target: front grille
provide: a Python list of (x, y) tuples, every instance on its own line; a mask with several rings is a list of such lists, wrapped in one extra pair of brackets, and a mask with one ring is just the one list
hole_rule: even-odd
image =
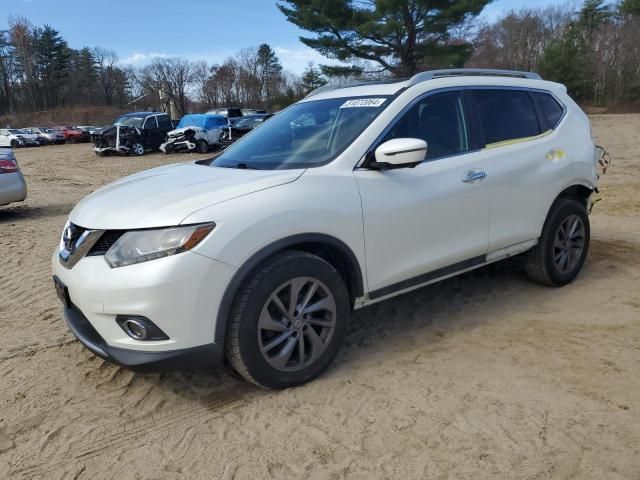
[(104, 255), (126, 231), (120, 230), (109, 230), (104, 232), (98, 240), (93, 246), (87, 255), (88, 256), (93, 256)]

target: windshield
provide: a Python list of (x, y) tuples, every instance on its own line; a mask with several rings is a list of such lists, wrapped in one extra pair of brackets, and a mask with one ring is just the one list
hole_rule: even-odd
[(132, 127), (141, 128), (144, 121), (145, 117), (141, 116), (140, 117), (130, 116), (123, 116), (116, 120), (113, 124), (115, 126), (127, 126)]
[(9, 129), (8, 131), (12, 134), (22, 134), (25, 133), (17, 129)]
[(390, 102), (389, 97), (377, 97), (368, 98), (337, 98), (298, 103), (279, 113), (261, 127), (252, 131), (217, 157), (211, 166), (234, 168), (276, 169), (308, 168), (323, 165), (332, 160), (357, 138)]

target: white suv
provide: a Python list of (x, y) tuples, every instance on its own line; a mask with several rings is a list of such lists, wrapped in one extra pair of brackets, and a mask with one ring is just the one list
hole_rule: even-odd
[(285, 110), (210, 161), (163, 166), (114, 182), (83, 199), (72, 211), (51, 264), (69, 328), (87, 348), (107, 360), (136, 369), (203, 366), (228, 361), (244, 378), (263, 387), (282, 388), (312, 380), (332, 362), (343, 341), (350, 311), (520, 253), (533, 280), (556, 287), (574, 280), (587, 256), (590, 235), (588, 213), (597, 184), (596, 153), (588, 119), (560, 85), (542, 80), (536, 74), (506, 71), (446, 70), (421, 73), (405, 81), (320, 89)]

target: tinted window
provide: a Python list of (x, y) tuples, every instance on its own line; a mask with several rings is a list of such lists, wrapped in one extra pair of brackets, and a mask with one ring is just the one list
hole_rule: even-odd
[(468, 150), (468, 137), (462, 101), (459, 92), (449, 92), (427, 96), (415, 105), (399, 120), (385, 137), (382, 142), (397, 138), (417, 138), (425, 140), (428, 146), (427, 151), (427, 160), (463, 152)]
[(532, 95), (537, 103), (543, 115), (547, 122), (547, 127), (551, 129), (555, 128), (559, 122), (564, 112), (563, 108), (550, 94), (539, 92), (533, 92)]
[(533, 103), (528, 93), (524, 91), (510, 90), (475, 90), (474, 96), (478, 110), (484, 129), (487, 145), (503, 141), (524, 138), (539, 135), (541, 131)]
[(153, 129), (157, 128), (156, 116), (153, 117), (148, 117), (145, 122), (144, 127), (146, 129)]
[(168, 115), (157, 116), (157, 119), (159, 128), (169, 129), (173, 129), (172, 124), (170, 119)]

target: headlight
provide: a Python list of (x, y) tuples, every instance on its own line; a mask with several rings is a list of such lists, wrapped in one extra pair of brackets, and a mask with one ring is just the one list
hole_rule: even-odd
[(207, 223), (195, 225), (158, 229), (131, 231), (127, 232), (120, 237), (111, 247), (105, 255), (105, 261), (113, 268), (139, 263), (172, 255), (192, 249), (202, 241), (215, 227), (215, 223)]

